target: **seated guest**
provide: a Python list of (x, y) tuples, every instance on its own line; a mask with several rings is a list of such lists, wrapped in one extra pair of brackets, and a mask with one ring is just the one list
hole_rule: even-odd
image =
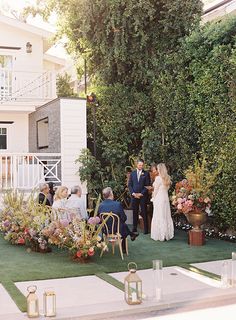
[[(117, 201), (114, 201), (114, 197), (112, 189), (109, 186), (102, 191), (104, 200), (100, 205), (98, 211), (98, 216), (102, 213), (108, 213), (112, 212), (112, 213), (117, 215), (120, 219), (120, 229), (119, 231), (121, 235), (123, 240), (122, 243), (122, 249), (125, 254), (125, 240), (127, 236), (131, 236), (130, 237), (133, 242), (138, 235), (130, 231), (128, 225), (124, 222), (128, 219), (125, 213), (121, 203)], [(108, 219), (107, 224), (109, 233), (110, 232), (112, 232), (112, 223), (111, 219)], [(117, 220), (114, 227), (114, 232), (117, 232)]]
[(49, 182), (48, 184), (49, 188), (49, 192), (47, 197), (49, 201), (51, 206), (52, 206), (54, 198), (55, 193), (54, 186), (53, 182)]
[(68, 194), (68, 188), (64, 186), (59, 186), (61, 187), (58, 187), (55, 193), (54, 200), (52, 207), (55, 214), (55, 218), (64, 219), (68, 219), (68, 217), (66, 211), (66, 205)]
[(67, 200), (66, 204), (66, 208), (70, 210), (68, 210), (68, 214), (70, 217), (70, 221), (73, 217), (78, 217), (81, 219), (88, 219), (88, 217), (85, 206), (84, 202), (81, 197), (82, 193), (81, 187), (79, 186), (75, 186), (71, 188), (71, 195), (69, 199)]
[(38, 197), (38, 203), (41, 204), (45, 205), (50, 206), (50, 203), (47, 197), (49, 192), (49, 187), (47, 183), (41, 183), (39, 186), (39, 192), (40, 190)]

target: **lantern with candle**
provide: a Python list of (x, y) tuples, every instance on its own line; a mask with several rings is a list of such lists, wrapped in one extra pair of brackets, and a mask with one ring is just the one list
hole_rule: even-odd
[(52, 289), (48, 288), (47, 290), (46, 288), (43, 296), (43, 300), (44, 312), (45, 317), (55, 317), (56, 315), (56, 295), (54, 291)]
[(35, 318), (39, 316), (39, 309), (38, 298), (36, 294), (37, 286), (30, 286), (26, 288), (29, 293), (26, 299), (27, 299), (27, 316), (30, 318)]
[(130, 305), (141, 304), (142, 300), (142, 281), (139, 277), (136, 272), (137, 268), (137, 264), (133, 262), (130, 262), (128, 265), (129, 274), (126, 276), (124, 281), (125, 287), (125, 301)]

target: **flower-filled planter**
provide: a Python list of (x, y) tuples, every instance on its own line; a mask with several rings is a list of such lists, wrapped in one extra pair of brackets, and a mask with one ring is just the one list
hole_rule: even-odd
[(48, 242), (55, 245), (59, 247), (68, 249), (73, 260), (74, 261), (84, 263), (89, 262), (95, 253), (97, 249), (101, 250), (106, 247), (106, 243), (102, 239), (100, 235), (105, 222), (101, 222), (99, 217), (91, 217), (88, 221), (82, 220), (75, 218), (70, 222), (66, 219), (53, 221), (43, 230), (43, 234), (48, 237)]
[(189, 231), (189, 243), (192, 245), (203, 245), (205, 242), (204, 232), (202, 229), (202, 225), (207, 221), (207, 217), (211, 210), (212, 196), (211, 187), (213, 186), (216, 176), (219, 172), (210, 173), (206, 166), (207, 164), (205, 158), (201, 162), (196, 160), (194, 166), (185, 171), (185, 176), (186, 178), (176, 184), (175, 189), (172, 195), (171, 199), (173, 207), (175, 208), (177, 213), (185, 215), (189, 223), (192, 225), (193, 229)]
[[(103, 227), (107, 219), (101, 222), (99, 217), (96, 216), (98, 203), (94, 212), (94, 217), (89, 218), (88, 221), (75, 218), (71, 221), (64, 219), (56, 219), (50, 207), (38, 204), (32, 196), (25, 202), (22, 197), (13, 193), (9, 193), (5, 200), (5, 207), (0, 213), (0, 229), (4, 234), (5, 239), (16, 245), (25, 245), (29, 246), (28, 252), (33, 251), (43, 253), (51, 252), (50, 244), (63, 248), (68, 249), (74, 261), (81, 262), (87, 262), (92, 258), (95, 253), (96, 249), (106, 250), (107, 246), (101, 237)], [(101, 199), (99, 197), (98, 204)]]

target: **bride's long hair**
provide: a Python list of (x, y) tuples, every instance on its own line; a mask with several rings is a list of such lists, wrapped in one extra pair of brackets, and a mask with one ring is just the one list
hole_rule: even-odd
[(158, 171), (159, 175), (162, 179), (164, 184), (167, 188), (169, 188), (171, 184), (171, 179), (169, 175), (168, 174), (166, 166), (164, 163), (159, 163), (157, 166)]

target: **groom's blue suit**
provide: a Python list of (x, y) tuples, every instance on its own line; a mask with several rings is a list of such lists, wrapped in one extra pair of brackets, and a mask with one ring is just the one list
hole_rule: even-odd
[[(138, 219), (139, 209), (139, 205), (141, 208), (141, 214), (143, 219), (144, 225), (144, 233), (148, 233), (147, 211), (147, 207), (148, 191), (145, 187), (150, 185), (150, 176), (148, 172), (143, 170), (142, 171), (139, 178), (138, 177), (138, 172), (139, 171), (135, 170), (131, 173), (128, 185), (130, 193), (132, 196), (133, 218), (133, 231), (136, 232), (137, 230)], [(135, 193), (141, 193), (143, 196), (139, 199), (136, 198), (132, 195)]]

